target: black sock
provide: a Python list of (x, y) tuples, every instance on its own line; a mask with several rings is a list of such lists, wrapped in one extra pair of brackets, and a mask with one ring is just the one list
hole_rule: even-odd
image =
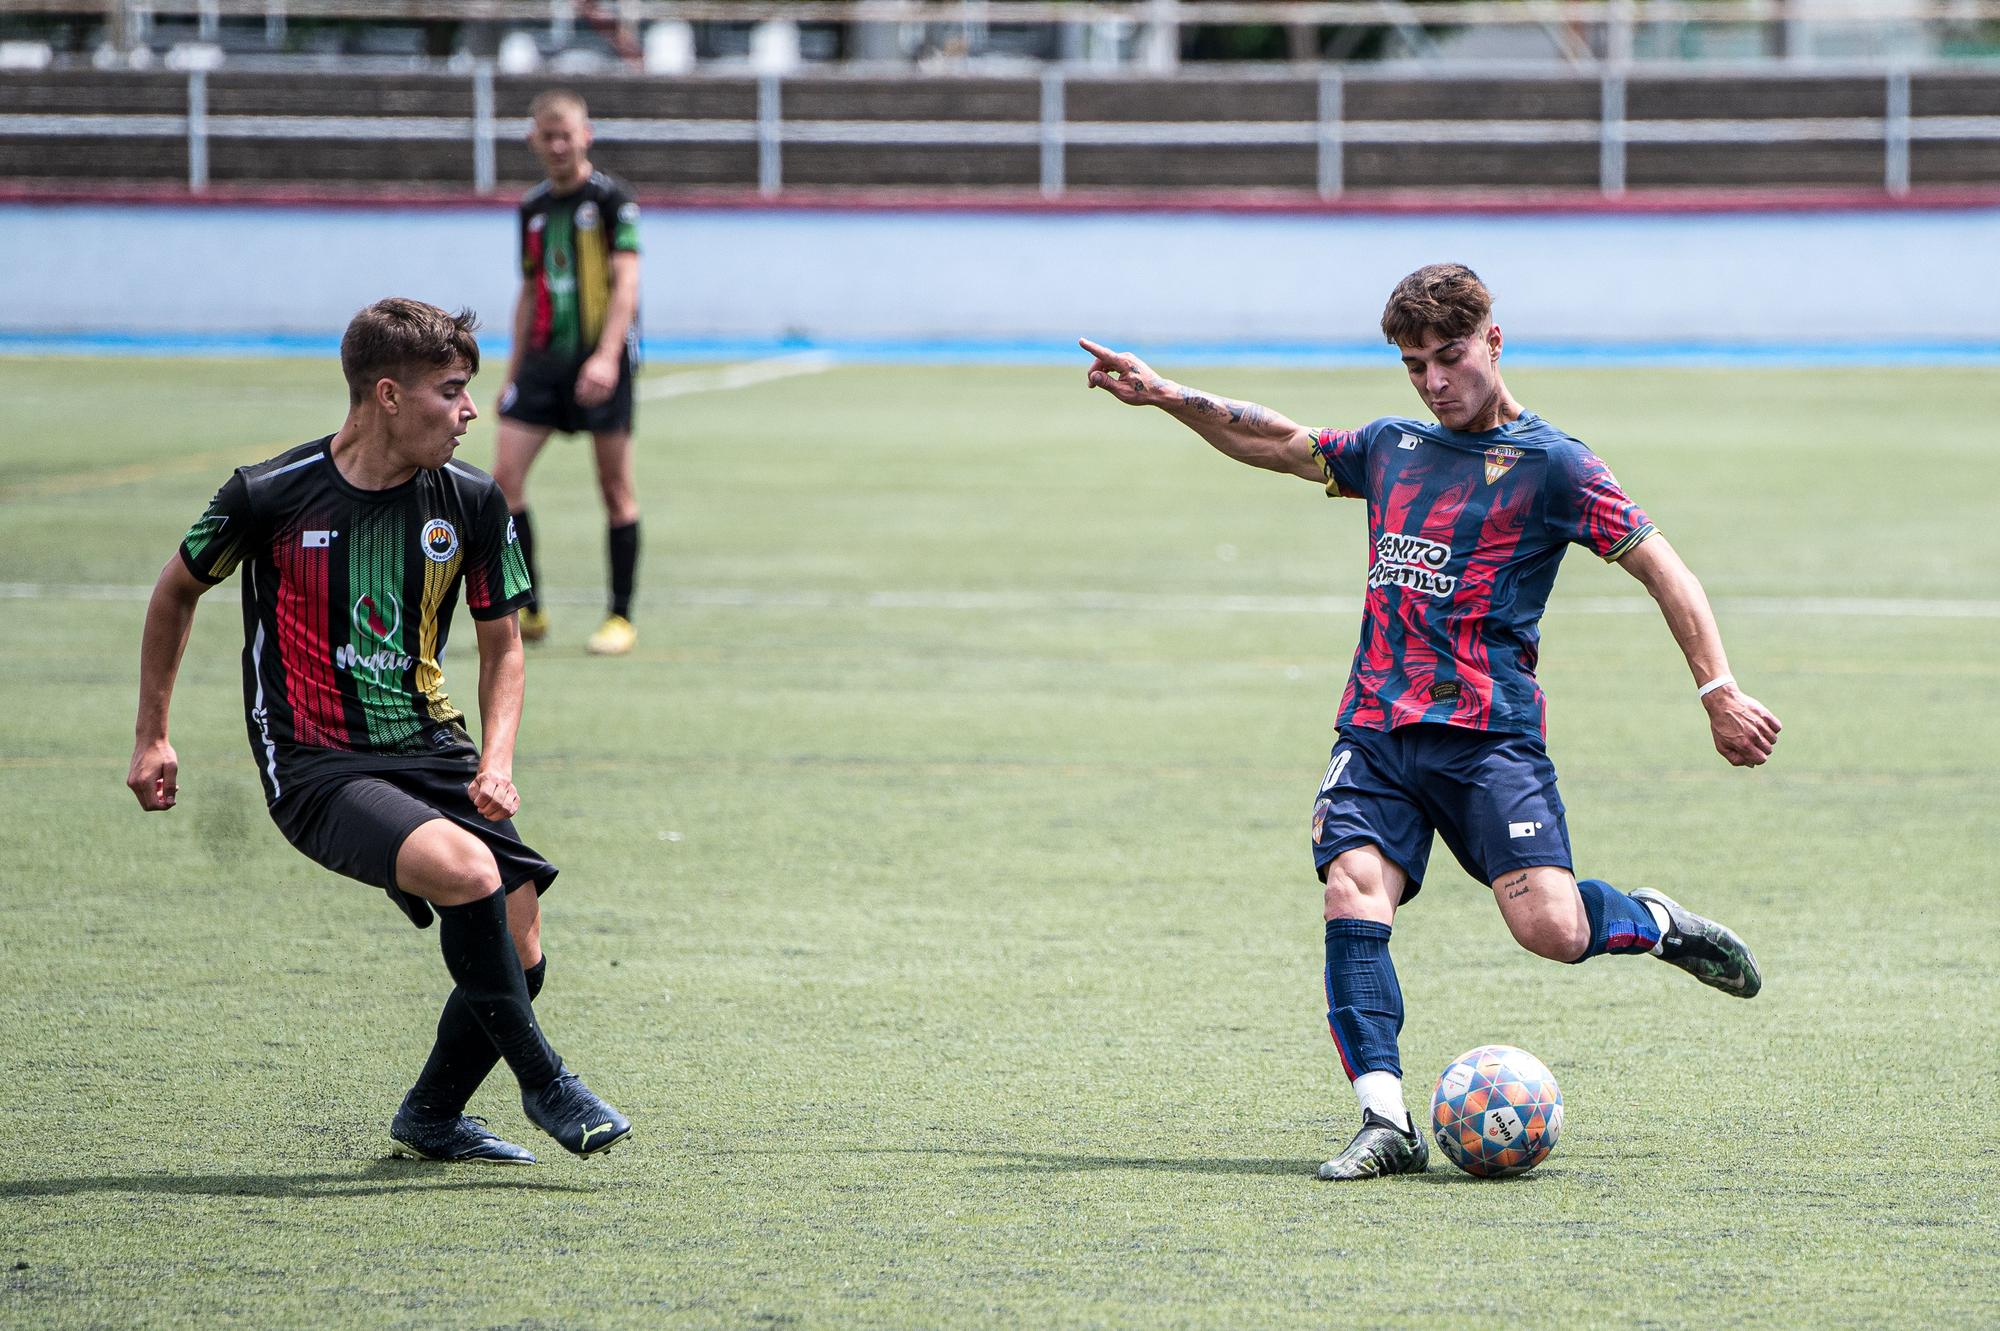
[(632, 523), (608, 528), (611, 600), (610, 613), (630, 620), (639, 550), (639, 522), (635, 519)]
[(516, 536), (528, 573), (530, 584), (530, 593), (526, 608), (530, 610), (540, 610), (540, 577), (534, 553), (534, 537), (530, 512), (526, 508), (510, 514)]
[(443, 958), (472, 1016), (526, 1090), (539, 1090), (557, 1077), (561, 1063), (536, 1024), (524, 975), (508, 929), (505, 893), (496, 891), (484, 899), (455, 906), (437, 906)]
[[(454, 988), (440, 1016), (435, 1045), (410, 1094), (411, 1103), (426, 1117), (454, 1118), (464, 1112), (470, 1099), (499, 1061), (499, 1053), (475, 1018), (460, 989)], [(541, 991), (546, 975), (547, 955), (522, 972), (531, 1004)]]

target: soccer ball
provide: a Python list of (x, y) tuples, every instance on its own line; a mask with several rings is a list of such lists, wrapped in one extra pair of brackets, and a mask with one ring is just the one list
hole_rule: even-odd
[(1479, 1177), (1498, 1177), (1522, 1173), (1540, 1163), (1556, 1145), (1564, 1117), (1561, 1091), (1547, 1067), (1533, 1055), (1512, 1046), (1488, 1044), (1454, 1058), (1439, 1077), (1432, 1101), (1431, 1122), (1434, 1136), (1443, 1153), (1463, 1171)]

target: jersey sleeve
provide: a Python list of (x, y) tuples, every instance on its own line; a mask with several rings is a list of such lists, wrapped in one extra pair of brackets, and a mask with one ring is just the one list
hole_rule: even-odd
[(531, 242), (530, 223), (531, 209), (524, 203), (517, 211), (517, 254), (523, 279), (533, 278), (539, 265), (539, 258)]
[(220, 487), (201, 516), (194, 522), (179, 546), (179, 556), (192, 575), (205, 584), (213, 585), (225, 580), (252, 548), (255, 524), (247, 482), (239, 470)]
[(1329, 497), (1364, 497), (1369, 427), (1358, 430), (1322, 429), (1315, 432), (1313, 450), (1326, 481), (1326, 492)]
[(483, 621), (497, 619), (513, 612), (529, 601), (531, 582), (516, 530), (498, 485), (490, 485), (475, 520), (468, 540), (465, 573), (465, 602), (473, 619)]
[(1560, 539), (1582, 545), (1609, 562), (1621, 558), (1657, 530), (1644, 511), (1626, 495), (1608, 467), (1589, 449), (1578, 445), (1553, 451), (1548, 483), (1552, 488), (1549, 507), (1551, 525)]
[(609, 192), (606, 204), (612, 219), (609, 248), (613, 252), (639, 253), (640, 248), (639, 231), (640, 207), (623, 185), (616, 185)]

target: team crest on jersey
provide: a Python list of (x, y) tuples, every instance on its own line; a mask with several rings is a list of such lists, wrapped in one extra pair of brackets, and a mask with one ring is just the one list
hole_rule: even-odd
[(537, 234), (545, 230), (547, 218), (545, 214), (538, 213), (530, 218), (528, 224), (528, 231), (532, 234)]
[(594, 202), (587, 200), (579, 204), (575, 212), (575, 224), (578, 230), (585, 231), (597, 229), (600, 219), (599, 209)]
[(426, 522), (422, 530), (420, 542), (427, 558), (436, 563), (444, 563), (451, 559), (459, 547), (459, 538), (452, 524), (443, 518), (433, 518)]
[(1497, 445), (1485, 450), (1485, 483), (1490, 486), (1506, 475), (1522, 455), (1520, 450), (1507, 445)]

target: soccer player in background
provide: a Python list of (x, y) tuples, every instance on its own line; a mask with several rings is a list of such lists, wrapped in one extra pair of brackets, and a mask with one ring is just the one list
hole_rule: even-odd
[[(542, 586), (534, 556), (535, 531), (527, 503), (527, 474), (552, 432), (588, 432), (592, 437), (596, 472), (607, 521), (610, 595), (607, 618), (587, 641), (590, 653), (624, 655), (637, 642), (631, 611), (641, 538), (633, 452), (634, 384), (638, 355), (639, 209), (622, 183), (595, 168), (588, 155), (593, 140), (584, 100), (573, 92), (552, 89), (532, 100), (529, 142), (548, 178), (525, 195), (519, 209), (519, 261), (523, 279), (514, 311), (511, 352), (502, 393), (494, 476), (505, 494), (534, 587)], [(522, 637), (535, 642), (548, 633), (548, 614), (532, 589), (521, 615)]]
[(1363, 1113), (1352, 1143), (1318, 1170), (1323, 1179), (1353, 1179), (1424, 1170), (1429, 1149), (1404, 1106), (1398, 1044), (1405, 1009), (1388, 948), (1395, 912), (1420, 890), (1435, 830), (1468, 874), (1488, 885), (1514, 939), (1534, 954), (1572, 964), (1606, 953), (1656, 955), (1734, 997), (1754, 997), (1762, 976), (1740, 937), (1647, 886), (1628, 894), (1599, 879), (1576, 880), (1556, 774), (1543, 745), (1545, 702), (1535, 678), (1539, 622), (1567, 544), (1577, 543), (1635, 576), (1656, 600), (1689, 666), (1718, 752), (1735, 766), (1758, 766), (1771, 755), (1780, 727), (1776, 717), (1736, 686), (1702, 585), (1591, 450), (1518, 404), (1501, 379), (1502, 336), (1486, 286), (1463, 264), (1435, 264), (1407, 276), (1392, 293), (1380, 324), (1436, 424), (1389, 417), (1354, 430), (1305, 428), (1259, 405), (1214, 397), (1163, 378), (1136, 357), (1082, 341), (1094, 359), (1086, 382), (1128, 404), (1158, 406), (1236, 461), (1322, 483), (1328, 495), (1365, 499), (1371, 549), (1361, 633), (1311, 822), (1314, 859), (1324, 890), (1325, 981), (1330, 1031)]
[[(502, 496), (491, 478), (451, 456), (476, 411), (466, 387), (480, 360), (471, 317), (406, 299), (385, 299), (354, 316), (340, 345), (351, 408), (339, 431), (232, 474), (160, 573), (145, 616), (135, 746), (127, 783), (147, 811), (176, 806), (179, 762), (167, 735), (171, 697), (200, 596), (243, 566), (243, 679), (249, 738), (272, 818), (290, 843), (325, 868), (385, 890), (421, 929), (436, 916), (445, 965), (453, 981), (428, 1062), (392, 1120), (391, 1136), (424, 1159), (533, 1165), (535, 1157), (464, 1114), (471, 1095), (503, 1057), (519, 1082), (526, 1116), (576, 1155), (596, 1154), (629, 1134), (631, 1124), (569, 1072), (546, 1041), (530, 1006), (545, 977), (538, 899), (559, 871), (519, 839), (511, 821), (520, 801), (510, 775), (523, 695), (523, 658), (515, 615), (530, 585)], [(440, 664), (462, 587), (474, 623), (479, 659), (480, 748), (444, 690)]]

